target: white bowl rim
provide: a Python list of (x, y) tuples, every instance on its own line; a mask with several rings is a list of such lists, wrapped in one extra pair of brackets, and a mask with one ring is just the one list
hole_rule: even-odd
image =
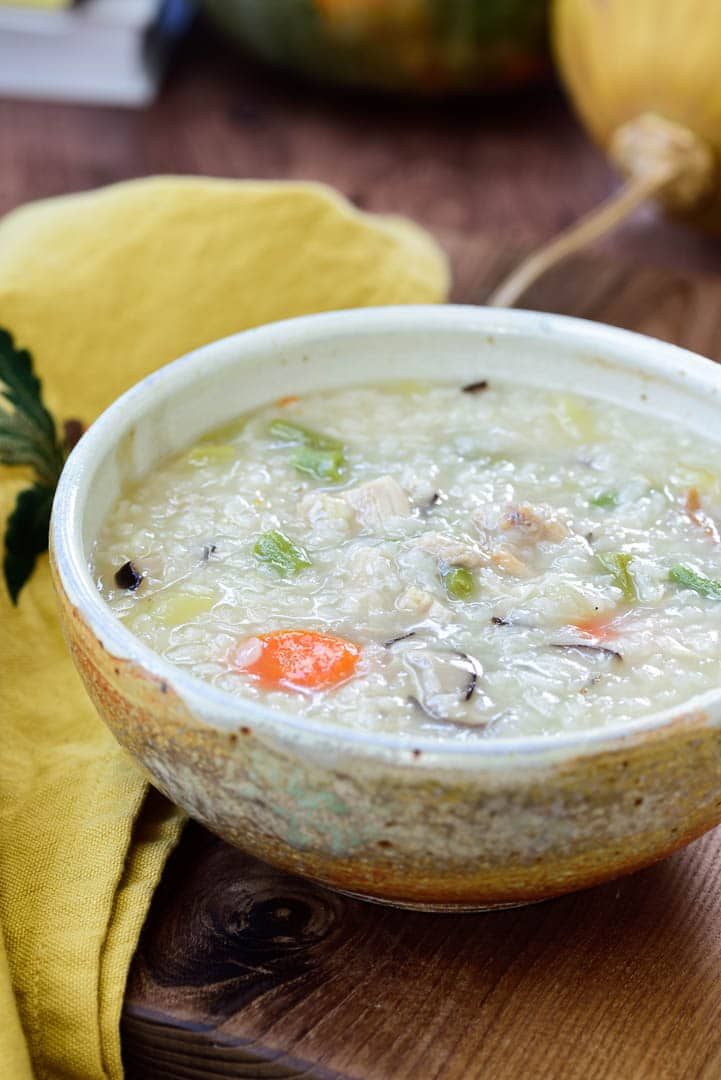
[(137, 665), (177, 693), (192, 715), (218, 730), (237, 731), (241, 725), (255, 725), (257, 730), (343, 746), (368, 756), (401, 754), (404, 758), (423, 750), (426, 764), (439, 759), (455, 766), (478, 766), (485, 760), (589, 752), (622, 745), (633, 737), (669, 726), (672, 722), (721, 704), (721, 687), (690, 698), (682, 703), (629, 722), (557, 734), (509, 737), (432, 737), (361, 730), (339, 724), (311, 720), (220, 690), (167, 661), (128, 630), (107, 605), (97, 588), (83, 554), (81, 510), (84, 486), (93, 473), (93, 465), (123, 429), (136, 404), (149, 397), (165, 399), (211, 361), (216, 366), (232, 366), (240, 360), (246, 347), (254, 351), (266, 336), (276, 350), (281, 337), (295, 344), (304, 337), (352, 335), (356, 332), (399, 333), (422, 330), (472, 331), (488, 335), (556, 339), (629, 367), (632, 371), (667, 377), (701, 389), (714, 388), (721, 398), (721, 366), (703, 356), (646, 335), (576, 317), (524, 310), (448, 304), (356, 308), (306, 315), (261, 325), (204, 345), (154, 371), (127, 390), (96, 419), (68, 458), (55, 495), (50, 532), (55, 562), (67, 599), (81, 614), (100, 643), (112, 656)]

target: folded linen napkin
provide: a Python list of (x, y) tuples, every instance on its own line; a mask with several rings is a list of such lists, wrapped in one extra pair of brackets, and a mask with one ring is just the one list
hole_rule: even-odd
[[(360, 214), (331, 190), (315, 184), (250, 182), (168, 177), (129, 182), (86, 194), (50, 200), (15, 211), (0, 223), (0, 321), (33, 356), (47, 404), (57, 419), (77, 417), (87, 424), (123, 390), (153, 369), (200, 344), (253, 325), (306, 312), (383, 303), (434, 302), (444, 299), (448, 281), (446, 261), (427, 235), (406, 221)], [(0, 1075), (18, 1080), (30, 1077), (88, 1080), (121, 1076), (119, 1021), (127, 971), (154, 887), (183, 825), (183, 815), (155, 792), (99, 721), (68, 658), (58, 627), (47, 564), (42, 558), (14, 608), (0, 584), (0, 704), (2, 743), (0, 758)], [(28, 478), (20, 469), (0, 468), (0, 526)]]

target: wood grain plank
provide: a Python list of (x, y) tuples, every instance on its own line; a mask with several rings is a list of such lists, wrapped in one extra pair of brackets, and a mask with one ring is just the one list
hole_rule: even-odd
[(447, 1077), (456, 1080), (475, 1077), (592, 1080), (618, 1076), (669, 1079), (721, 1076), (721, 829), (657, 866), (609, 885), (524, 909), (475, 915), (437, 916), (384, 909), (342, 897), (262, 865), (192, 826), (173, 860), (156, 897), (130, 979), (123, 1026), (128, 1076), (267, 1076), (360, 1077), (375, 1080)]
[(154, 1079), (164, 1077), (180, 1078), (249, 1077), (258, 1080), (298, 1080), (309, 1076), (316, 1080), (346, 1080), (340, 1073), (312, 1065), (286, 1053), (256, 1046), (249, 1040), (223, 1037), (216, 1033), (210, 1033), (207, 1027), (185, 1027), (176, 1023), (168, 1024), (164, 1018), (146, 1009), (139, 1009), (136, 1015), (125, 1017), (124, 1024), (127, 1045), (125, 1064), (127, 1073)]

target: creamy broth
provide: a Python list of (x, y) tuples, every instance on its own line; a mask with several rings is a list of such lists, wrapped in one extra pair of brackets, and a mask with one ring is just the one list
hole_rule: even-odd
[(668, 422), (599, 401), (495, 382), (470, 385), (411, 383), (359, 387), (289, 398), (248, 414), (161, 465), (117, 501), (91, 555), (93, 575), (111, 608), (140, 639), (176, 665), (224, 690), (294, 713), (362, 729), (467, 739), (562, 733), (631, 720), (682, 702), (721, 682), (721, 539), (721, 476), (716, 445)]

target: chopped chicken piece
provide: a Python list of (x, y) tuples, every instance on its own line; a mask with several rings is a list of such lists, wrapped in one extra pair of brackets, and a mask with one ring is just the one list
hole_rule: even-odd
[(488, 560), (484, 552), (478, 547), (467, 541), (460, 540), (451, 536), (435, 532), (429, 532), (420, 536), (416, 542), (417, 547), (449, 565), (465, 567), (471, 569), (486, 564)]
[(529, 572), (527, 565), (508, 549), (503, 548), (499, 548), (491, 554), (491, 562), (500, 570), (513, 576), (522, 577), (527, 576)]
[(411, 510), (408, 496), (395, 479), (389, 476), (382, 476), (344, 492), (343, 498), (353, 509), (360, 524), (370, 531), (382, 531), (389, 518), (407, 516)]
[(505, 532), (514, 533), (519, 540), (529, 540), (535, 542), (546, 540), (551, 542), (558, 543), (568, 536), (568, 531), (565, 525), (557, 519), (546, 513), (527, 504), (511, 505), (501, 519), (500, 528)]

